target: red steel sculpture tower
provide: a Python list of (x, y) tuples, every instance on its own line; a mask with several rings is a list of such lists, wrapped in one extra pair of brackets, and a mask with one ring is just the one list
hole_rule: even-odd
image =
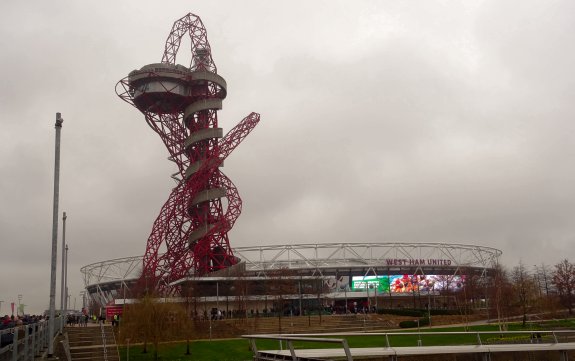
[[(259, 114), (251, 113), (224, 136), (218, 125), (217, 110), (222, 109), (222, 101), (226, 96), (226, 82), (217, 72), (203, 23), (198, 16), (190, 13), (175, 22), (165, 44), (165, 49), (161, 63), (150, 64), (132, 72), (117, 84), (116, 93), (124, 100), (134, 106), (144, 114), (147, 123), (161, 138), (179, 170), (171, 176), (178, 182), (154, 223), (145, 251), (142, 277), (150, 288), (151, 281), (158, 290), (170, 293), (175, 290), (168, 284), (185, 276), (202, 276), (214, 271), (226, 268), (239, 262), (230, 248), (228, 233), (241, 212), (242, 204), (237, 189), (232, 182), (220, 169), (224, 160), (254, 128), (260, 120)], [(189, 67), (176, 64), (176, 57), (182, 38), (187, 32), (190, 36), (192, 59)]]

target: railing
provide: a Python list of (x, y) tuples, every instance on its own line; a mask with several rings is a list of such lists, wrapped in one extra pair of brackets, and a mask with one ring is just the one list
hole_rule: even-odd
[(104, 361), (106, 361), (108, 360), (107, 353), (106, 336), (105, 332), (104, 325), (103, 323), (100, 323), (101, 334), (102, 338), (103, 356)]
[(65, 340), (61, 341), (63, 346), (67, 361), (72, 361), (70, 350), (68, 332), (64, 333), (64, 339)]
[[(116, 339), (115, 336), (114, 327), (112, 327), (112, 333), (111, 331), (112, 337), (112, 344), (115, 345), (116, 355), (118, 359), (121, 359), (117, 345)], [(129, 361), (129, 358), (128, 359)]]
[[(54, 340), (49, 340), (49, 322), (44, 321), (25, 325), (21, 325), (6, 329), (0, 330), (0, 361), (27, 361), (29, 360), (33, 361), (35, 357), (40, 356), (43, 350), (48, 347), (48, 343)], [(56, 325), (59, 325), (59, 317), (55, 318)]]
[(249, 337), (251, 349), (254, 355), (258, 356), (258, 349), (256, 344), (255, 339), (274, 339), (280, 341), (286, 341), (287, 346), (290, 352), (291, 357), (295, 360), (297, 360), (297, 356), (293, 345), (293, 341), (310, 342), (340, 343), (341, 344), (346, 356), (347, 361), (353, 361), (353, 359), (346, 339), (344, 338), (339, 339), (333, 338), (302, 337), (296, 336), (278, 336), (252, 335), (250, 336), (242, 336), (245, 337)]
[[(272, 354), (288, 356), (287, 351), (293, 360), (313, 354), (317, 357), (343, 357), (349, 361), (353, 361), (353, 354), (357, 352), (366, 357), (366, 352), (372, 352), (371, 356), (388, 356), (394, 359), (399, 356), (452, 353), (478, 353), (486, 355), (501, 352), (552, 351), (559, 351), (561, 360), (566, 360), (566, 354), (568, 350), (575, 350), (575, 330), (560, 330), (552, 331), (535, 330), (531, 331), (486, 331), (464, 332), (404, 332), (370, 333), (304, 334), (290, 335), (244, 335), (243, 338), (247, 338), (254, 353), (254, 360), (259, 360), (261, 355)], [(382, 339), (376, 347), (350, 348), (347, 341), (347, 336), (378, 337)], [(299, 342), (340, 343), (343, 349), (307, 349), (298, 344), (297, 351), (294, 347), (294, 341)], [(280, 350), (259, 350), (256, 344), (257, 339), (276, 340), (280, 342)], [(391, 338), (409, 338), (414, 341), (412, 346), (393, 346)], [(446, 338), (440, 347), (435, 339), (432, 345), (425, 345), (425, 336), (441, 336)], [(453, 341), (454, 336), (467, 336), (467, 340), (457, 343)], [(286, 341), (287, 349), (283, 351), (282, 341)], [(488, 338), (489, 334), (495, 337)], [(326, 338), (332, 336), (338, 338)]]

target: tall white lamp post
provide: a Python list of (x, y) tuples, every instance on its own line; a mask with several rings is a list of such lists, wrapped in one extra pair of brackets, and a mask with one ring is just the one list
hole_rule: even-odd
[(65, 237), (66, 231), (66, 218), (67, 220), (66, 212), (63, 212), (63, 216), (62, 219), (63, 223), (62, 234), (62, 254), (61, 259), (62, 257), (61, 270), (61, 304), (60, 302), (61, 313), (60, 332), (62, 332), (65, 324), (65, 312), (66, 308), (65, 303), (66, 282), (65, 278), (66, 258), (66, 253), (65, 255), (66, 249)]
[(51, 258), (50, 296), (49, 327), (48, 338), (49, 336), (48, 349), (48, 357), (52, 358), (54, 351), (54, 347), (53, 343), (55, 324), (55, 305), (56, 283), (57, 242), (58, 226), (59, 183), (60, 159), (60, 136), (63, 120), (60, 113), (56, 113), (56, 119), (55, 128), (56, 132), (55, 139), (55, 157), (54, 180), (53, 211), (52, 241)]

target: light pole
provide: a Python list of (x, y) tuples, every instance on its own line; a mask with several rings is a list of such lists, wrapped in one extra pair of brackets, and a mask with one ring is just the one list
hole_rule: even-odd
[(374, 291), (374, 304), (375, 308), (374, 309), (374, 313), (377, 313), (378, 305), (377, 292), (379, 287), (379, 283), (380, 281), (377, 275), (376, 276), (376, 282), (372, 284), (372, 287)]
[(302, 316), (303, 316), (302, 304), (301, 299), (302, 299), (301, 288), (301, 284), (302, 276), (299, 276), (298, 288), (299, 296), (299, 315)]
[[(78, 294), (82, 297), (82, 309), (84, 310), (86, 307), (86, 291), (82, 291)], [(124, 305), (125, 303), (125, 289), (124, 291)]]
[(368, 283), (366, 288), (367, 294), (367, 298), (368, 310), (366, 311), (370, 312), (371, 310), (371, 303), (369, 289), (373, 287), (373, 285)]
[(16, 313), (18, 317), (20, 315), (21, 305), (22, 298), (22, 294), (18, 294), (18, 303), (17, 311)]
[[(66, 231), (66, 218), (67, 220), (66, 212), (63, 212), (63, 216), (62, 219), (63, 223), (62, 234), (62, 252), (61, 259), (62, 257), (61, 272), (61, 313), (63, 316), (65, 312), (65, 288), (66, 282), (65, 277), (66, 257), (65, 253), (66, 249), (65, 237)], [(65, 326), (64, 316), (60, 319), (60, 332), (63, 332), (64, 324)]]
[(347, 283), (344, 288), (345, 307), (345, 313), (347, 316), (348, 312), (348, 307), (347, 290)]
[(54, 351), (54, 347), (53, 343), (55, 323), (55, 304), (56, 282), (57, 243), (58, 225), (59, 184), (60, 156), (60, 136), (63, 120), (61, 117), (61, 113), (56, 113), (56, 119), (55, 128), (56, 132), (55, 137), (55, 158), (54, 181), (53, 210), (52, 242), (51, 257), (50, 297), (49, 328), (48, 339), (49, 337), (48, 348), (48, 357), (52, 358)]
[(431, 317), (431, 290), (428, 286), (428, 310), (429, 328), (433, 327), (432, 326)]
[[(372, 313), (372, 306), (376, 307), (375, 308), (375, 311), (377, 311), (377, 283), (369, 283), (367, 290), (368, 289), (367, 297), (368, 295), (368, 312)], [(372, 304), (369, 293), (369, 289), (373, 289), (374, 293), (374, 301)]]
[(65, 250), (64, 259), (65, 260), (64, 265), (63, 271), (64, 275), (64, 286), (63, 286), (65, 291), (64, 304), (64, 309), (63, 313), (64, 317), (67, 317), (67, 313), (69, 306), (69, 298), (70, 296), (68, 291), (67, 280), (67, 269), (68, 249), (69, 249), (67, 244), (66, 243), (64, 250)]

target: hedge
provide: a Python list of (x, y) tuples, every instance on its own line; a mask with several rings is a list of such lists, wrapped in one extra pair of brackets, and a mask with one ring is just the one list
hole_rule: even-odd
[[(401, 316), (424, 317), (428, 316), (428, 309), (378, 309), (377, 312), (379, 314), (388, 314)], [(448, 309), (431, 309), (431, 315), (438, 315), (436, 316), (445, 315), (459, 315), (462, 313), (458, 310)]]
[[(399, 326), (402, 328), (413, 328), (418, 327), (418, 323), (417, 320), (406, 320), (408, 321), (403, 321), (399, 323)], [(429, 318), (425, 317), (426, 318), (420, 318), (419, 321), (419, 327), (421, 327), (429, 325)]]

